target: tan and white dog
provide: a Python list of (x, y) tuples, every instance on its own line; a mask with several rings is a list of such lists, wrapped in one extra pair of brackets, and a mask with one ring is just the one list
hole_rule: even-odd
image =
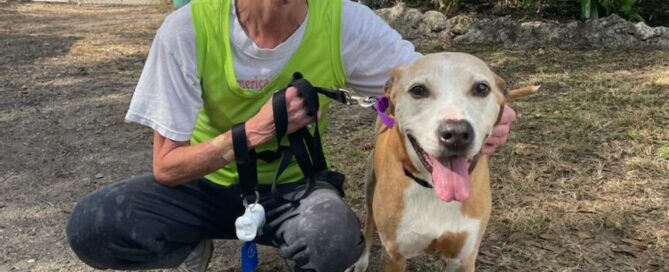
[[(395, 125), (391, 128), (381, 125), (377, 127), (377, 139), (372, 159), (373, 166), (368, 174), (367, 195), (368, 216), (366, 220), (365, 233), (366, 246), (362, 257), (350, 270), (358, 272), (366, 270), (376, 226), (384, 249), (382, 271), (404, 271), (406, 259), (425, 253), (437, 253), (447, 260), (446, 271), (473, 271), (479, 245), (491, 212), (491, 192), (489, 182), (488, 156), (479, 153), (500, 116), (505, 100), (505, 83), (481, 60), (471, 55), (462, 53), (440, 53), (425, 56), (412, 63), (393, 69), (385, 91), (390, 103), (385, 112), (395, 118)], [(535, 88), (514, 90), (518, 96), (537, 90)]]

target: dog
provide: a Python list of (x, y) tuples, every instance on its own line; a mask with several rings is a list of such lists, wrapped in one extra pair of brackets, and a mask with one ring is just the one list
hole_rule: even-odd
[[(447, 262), (446, 271), (473, 271), (479, 246), (491, 212), (491, 193), (488, 155), (479, 154), (495, 124), (499, 121), (508, 93), (503, 79), (496, 75), (480, 58), (464, 53), (439, 53), (424, 56), (411, 63), (397, 67), (391, 71), (385, 90), (388, 103), (385, 113), (394, 119), (395, 126), (391, 127), (377, 123), (375, 148), (368, 160), (367, 187), (367, 218), (365, 224), (365, 250), (357, 263), (347, 271), (366, 271), (371, 247), (376, 227), (383, 246), (382, 271), (405, 271), (406, 260), (424, 253), (440, 254)], [(537, 90), (538, 85), (513, 90), (511, 96), (524, 96)]]

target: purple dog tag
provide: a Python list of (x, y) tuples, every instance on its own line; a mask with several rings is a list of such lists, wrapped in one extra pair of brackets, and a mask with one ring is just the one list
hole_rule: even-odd
[(391, 128), (393, 127), (395, 122), (393, 117), (392, 117), (385, 113), (385, 112), (389, 106), (389, 101), (387, 97), (385, 96), (380, 96), (382, 97), (378, 97), (375, 104), (375, 108), (381, 120), (387, 127)]

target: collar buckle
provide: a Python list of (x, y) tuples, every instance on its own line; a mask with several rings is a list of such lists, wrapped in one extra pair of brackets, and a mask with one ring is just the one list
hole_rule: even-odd
[(356, 101), (358, 105), (364, 108), (367, 108), (372, 106), (376, 103), (376, 99), (375, 97), (367, 96), (363, 96), (357, 95), (357, 93), (351, 90), (343, 88), (339, 88), (338, 91), (342, 93), (345, 97), (345, 104), (347, 105), (351, 105), (354, 103), (351, 101)]

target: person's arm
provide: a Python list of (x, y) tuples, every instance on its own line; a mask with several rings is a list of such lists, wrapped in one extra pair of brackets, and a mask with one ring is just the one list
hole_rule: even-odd
[(175, 141), (163, 136), (154, 130), (153, 137), (153, 171), (155, 179), (163, 185), (171, 186), (175, 186), (183, 183), (203, 176), (225, 165), (234, 160), (234, 154), (232, 150), (231, 139), (229, 131), (209, 141), (195, 145), (190, 145), (190, 141)]
[[(234, 155), (231, 132), (227, 131), (208, 141), (193, 145), (188, 141), (175, 141), (163, 136), (159, 132), (154, 132), (153, 139), (153, 170), (155, 178), (159, 183), (169, 186), (175, 186), (199, 178), (217, 170), (227, 164), (234, 161)], [(272, 103), (270, 98), (257, 114), (246, 122), (247, 144), (250, 149), (266, 142), (275, 137), (275, 132)], [(288, 115), (288, 134), (296, 131), (314, 121), (313, 117), (307, 115), (307, 109), (303, 98), (297, 95), (297, 89), (293, 87), (287, 89), (286, 96)]]
[[(196, 61), (195, 39), (189, 5), (169, 15), (157, 33), (150, 50), (143, 70), (132, 98), (126, 117), (127, 121), (147, 126), (153, 129), (153, 172), (157, 182), (170, 186), (175, 186), (199, 178), (216, 170), (234, 160), (231, 133), (226, 132), (208, 141), (194, 145), (189, 144), (198, 114), (203, 104)], [(246, 126), (248, 145), (252, 148), (274, 137), (273, 113), (270, 99), (253, 118), (247, 121)], [(288, 114), (288, 132), (293, 132), (309, 123), (313, 118), (307, 116), (303, 99), (297, 96), (296, 88), (288, 88), (286, 95)]]

